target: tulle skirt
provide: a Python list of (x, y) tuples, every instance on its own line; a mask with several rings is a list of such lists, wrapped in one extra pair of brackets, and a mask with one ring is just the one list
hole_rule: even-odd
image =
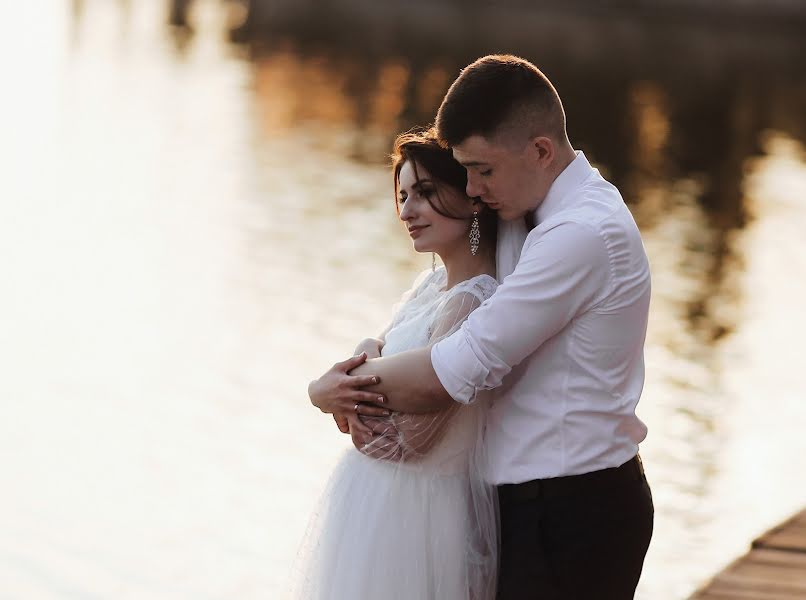
[(496, 561), (495, 526), (496, 513), (489, 487), (475, 483), (464, 469), (445, 474), (426, 465), (405, 465), (368, 458), (352, 448), (340, 460), (323, 495), (319, 511), (314, 514), (297, 560), (293, 597), (308, 600), (490, 600), (494, 598)]

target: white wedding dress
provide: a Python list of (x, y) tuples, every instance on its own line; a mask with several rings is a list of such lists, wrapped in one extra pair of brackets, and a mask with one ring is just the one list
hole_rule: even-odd
[[(497, 562), (497, 505), (493, 487), (484, 482), (483, 426), (488, 399), (481, 398), (469, 407), (457, 403), (446, 411), (424, 415), (395, 415), (387, 420), (391, 432), (377, 444), (371, 444), (361, 451), (349, 449), (337, 465), (309, 527), (298, 558), (295, 597), (310, 600), (493, 600)], [(498, 282), (487, 274), (474, 277), (446, 290), (446, 271), (441, 268), (421, 276), (402, 300), (385, 338), (384, 356), (424, 346), (457, 330), (469, 312), (492, 295)]]

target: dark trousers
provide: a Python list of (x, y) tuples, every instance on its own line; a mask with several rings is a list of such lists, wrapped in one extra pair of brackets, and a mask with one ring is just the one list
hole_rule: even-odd
[(628, 600), (633, 598), (653, 530), (654, 511), (651, 494), (638, 456), (619, 467), (580, 475), (503, 485), (498, 488), (501, 517), (501, 545), (497, 599), (503, 600)]

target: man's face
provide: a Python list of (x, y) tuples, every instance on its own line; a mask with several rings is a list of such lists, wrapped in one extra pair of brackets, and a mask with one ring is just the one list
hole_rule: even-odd
[(479, 135), (473, 135), (453, 147), (453, 157), (466, 168), (468, 181), (466, 191), (469, 197), (478, 197), (492, 209), (497, 211), (499, 218), (506, 220), (515, 220), (534, 210), (547, 193), (549, 182), (529, 140), (524, 140), (523, 146), (498, 143)]

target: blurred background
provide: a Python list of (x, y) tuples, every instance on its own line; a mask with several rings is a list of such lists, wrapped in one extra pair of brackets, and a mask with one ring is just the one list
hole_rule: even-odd
[(0, 537), (0, 599), (282, 599), (298, 543), (324, 480), (349, 441), (307, 401), (306, 383), (384, 327), (399, 296), (431, 259), (414, 253), (395, 215), (387, 156), (395, 133), (431, 120), (448, 85), (466, 63), (490, 51), (515, 52), (537, 63), (555, 83), (566, 105), (571, 140), (621, 189), (641, 228), (653, 271), (653, 297), (647, 345), (647, 381), (638, 412), (650, 431), (641, 449), (656, 504), (656, 529), (637, 597), (647, 600), (680, 600), (745, 549), (752, 538), (806, 504), (806, 386), (803, 381), (806, 279), (806, 6), (797, 0), (646, 0), (546, 2), (501, 1), (219, 0), (6, 0), (0, 10)]

